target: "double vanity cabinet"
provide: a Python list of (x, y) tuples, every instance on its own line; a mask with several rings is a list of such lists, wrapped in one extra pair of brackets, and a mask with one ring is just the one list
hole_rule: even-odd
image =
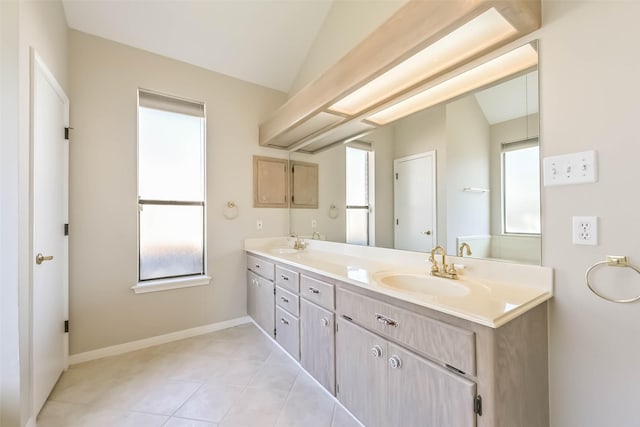
[(306, 268), (302, 259), (289, 263), (285, 257), (269, 257), (258, 251), (249, 251), (247, 255), (248, 313), (258, 326), (273, 338), (346, 408), (367, 427), (498, 427), (548, 427), (547, 309), (546, 302), (539, 303), (499, 327), (492, 327), (359, 286), (336, 277), (335, 271), (323, 274), (313, 266)]

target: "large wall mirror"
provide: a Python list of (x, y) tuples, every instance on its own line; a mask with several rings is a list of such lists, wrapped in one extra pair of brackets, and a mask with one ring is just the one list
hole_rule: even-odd
[(539, 264), (541, 251), (539, 146), (538, 71), (534, 66), (403, 118), (353, 141), (334, 145), (314, 154), (291, 152), (290, 159), (319, 164), (319, 209), (290, 209), (290, 231), (306, 237), (313, 236), (332, 241), (424, 252), (440, 244), (451, 255), (459, 254), (462, 246), (465, 256)]

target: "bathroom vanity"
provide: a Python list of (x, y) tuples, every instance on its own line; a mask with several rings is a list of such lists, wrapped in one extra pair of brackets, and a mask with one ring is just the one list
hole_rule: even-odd
[(457, 427), (478, 426), (533, 427), (548, 426), (547, 301), (552, 295), (552, 277), (550, 268), (458, 258), (453, 260), (460, 265), (460, 280), (431, 278), (425, 255), (403, 251), (312, 241), (306, 250), (293, 250), (289, 238), (277, 239), (251, 239), (246, 241), (248, 280), (248, 312), (258, 326), (281, 345), (311, 375), (367, 427), (410, 426)]

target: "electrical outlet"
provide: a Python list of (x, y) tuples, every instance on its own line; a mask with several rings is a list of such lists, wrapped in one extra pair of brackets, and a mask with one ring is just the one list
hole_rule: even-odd
[(598, 237), (597, 217), (593, 216), (573, 216), (573, 245), (597, 245)]
[(256, 229), (258, 230), (262, 230), (263, 228), (263, 221), (261, 220), (257, 220), (256, 223)]
[(311, 222), (311, 228), (317, 228), (317, 221), (314, 219), (312, 219)]

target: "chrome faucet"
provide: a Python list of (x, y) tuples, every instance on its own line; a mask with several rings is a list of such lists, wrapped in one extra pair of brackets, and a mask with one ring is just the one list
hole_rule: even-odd
[(462, 242), (458, 250), (458, 255), (459, 257), (463, 257), (464, 255), (464, 250), (466, 247), (466, 255), (468, 256), (472, 255), (472, 252), (470, 246), (467, 242)]
[[(446, 263), (446, 252), (443, 247), (438, 245), (439, 246), (434, 247), (431, 253), (429, 260), (432, 264), (431, 271), (431, 275), (445, 278), (454, 279), (458, 279), (457, 273), (453, 264), (452, 263), (449, 267)], [(442, 266), (439, 266), (436, 257), (439, 252), (442, 257)]]
[(301, 237), (294, 233), (293, 233), (289, 236), (296, 239), (294, 243), (294, 244), (293, 248), (297, 250), (303, 250), (306, 248), (307, 244)]

